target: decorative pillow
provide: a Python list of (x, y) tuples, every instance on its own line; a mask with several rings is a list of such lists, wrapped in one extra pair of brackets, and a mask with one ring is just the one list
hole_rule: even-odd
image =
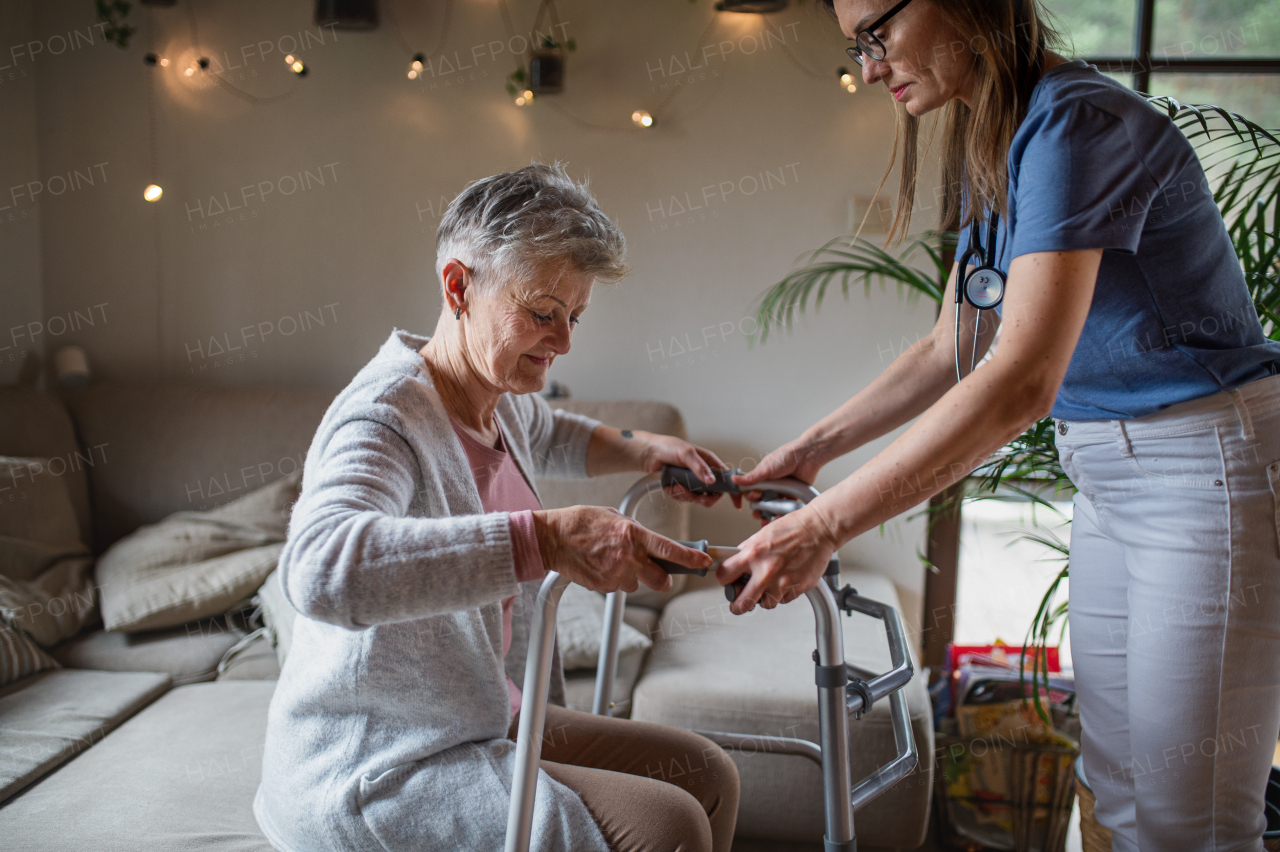
[(21, 631), (12, 629), (0, 622), (0, 686), (7, 684), (43, 670), (60, 668), (59, 664)]
[(115, 544), (98, 559), (96, 574), (101, 596), (103, 621), (107, 630), (133, 632), (176, 626), (198, 619), (219, 615), (252, 595), (275, 568), (286, 537), (289, 513), (298, 496), (301, 470), (213, 510), (202, 512), (178, 512), (155, 524), (144, 526)]
[(98, 614), (92, 578), (92, 563), (87, 546), (79, 540), (78, 524), (64, 478), (51, 473), (47, 459), (0, 457), (0, 620), (26, 633), (47, 648), (97, 622)]
[[(564, 670), (593, 669), (597, 666), (603, 629), (604, 595), (571, 583), (564, 591), (557, 612), (557, 637)], [(619, 656), (649, 648), (653, 641), (623, 621), (619, 635)]]

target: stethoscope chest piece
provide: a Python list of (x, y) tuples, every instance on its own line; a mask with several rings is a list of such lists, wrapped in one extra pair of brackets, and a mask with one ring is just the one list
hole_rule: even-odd
[(1000, 304), (1003, 298), (1005, 286), (1005, 275), (998, 269), (986, 266), (975, 269), (964, 278), (964, 297), (972, 305), (980, 310), (993, 308)]
[[(1002, 302), (1007, 276), (995, 266), (998, 214), (993, 212), (989, 220), (985, 245), (977, 241), (976, 220), (969, 225), (969, 243), (958, 264), (960, 272), (955, 295), (955, 359), (957, 383), (963, 379), (960, 360), (960, 316), (963, 299), (977, 309), (970, 363), (970, 373), (976, 364), (979, 332), (981, 328), (982, 311), (994, 308)], [(971, 259), (977, 259), (977, 265), (972, 272), (965, 273)]]

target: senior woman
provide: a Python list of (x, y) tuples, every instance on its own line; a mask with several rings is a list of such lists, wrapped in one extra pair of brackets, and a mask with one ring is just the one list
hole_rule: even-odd
[(1053, 414), (1061, 462), (1077, 489), (1071, 539), (1071, 640), (1082, 723), (1085, 773), (1097, 797), (1096, 813), (1118, 852), (1263, 850), (1265, 790), (1280, 718), (1280, 380), (1280, 345), (1263, 335), (1240, 266), (1194, 150), (1169, 118), (1092, 66), (1056, 55), (1036, 0), (834, 0), (834, 12), (867, 84), (883, 82), (897, 104), (903, 162), (896, 233), (909, 222), (915, 186), (918, 117), (942, 108), (944, 187), (963, 227), (959, 256), (980, 242), (988, 257), (979, 264), (1008, 276), (1000, 320), (986, 324), (976, 348), (985, 353), (999, 323), (1001, 339), (986, 364), (970, 369), (971, 336), (954, 341), (955, 328), (973, 329), (975, 309), (990, 304), (997, 275), (978, 273), (963, 304), (954, 297), (969, 264), (953, 266), (936, 327), (851, 400), (735, 481), (744, 488), (787, 473), (811, 482), (825, 463), (918, 418), (884, 450), (804, 509), (767, 524), (719, 569), (721, 583), (752, 574), (734, 611), (786, 601), (816, 585), (833, 549), (954, 483), (1039, 418)]
[[(682, 464), (710, 479), (716, 456), (676, 438), (614, 428), (551, 408), (538, 394), (555, 357), (565, 355), (596, 280), (617, 280), (623, 273), (624, 238), (587, 191), (555, 167), (534, 165), (472, 183), (451, 203), (438, 229), (436, 267), (445, 305), (431, 339), (397, 330), (330, 406), (311, 445), (280, 568), (284, 593), (300, 614), (269, 714), (262, 779), (253, 810), (271, 845), (283, 852), (493, 850), (502, 847), (514, 767), (514, 742), (533, 599), (547, 569), (597, 591), (670, 588), (670, 577), (649, 559), (655, 555), (694, 568), (707, 568), (710, 558), (646, 530), (613, 510), (591, 507), (543, 510), (533, 475), (580, 477)], [(690, 732), (566, 710), (557, 657), (547, 715), (532, 837), (534, 850), (729, 851), (737, 811), (739, 782), (734, 765), (717, 746)]]

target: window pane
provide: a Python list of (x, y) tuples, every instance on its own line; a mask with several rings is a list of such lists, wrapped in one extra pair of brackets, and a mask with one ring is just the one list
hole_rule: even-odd
[(1127, 88), (1133, 88), (1133, 74), (1126, 72), (1108, 72), (1104, 71), (1099, 73), (1114, 80)]
[(1133, 56), (1137, 0), (1046, 0), (1043, 4), (1051, 12), (1051, 23), (1061, 31), (1065, 42), (1063, 49), (1068, 56)]
[(1156, 56), (1280, 56), (1280, 4), (1272, 0), (1157, 0), (1152, 52)]
[[(1011, 645), (1021, 645), (1041, 599), (1064, 564), (1061, 556), (1040, 543), (1021, 538), (1027, 535), (1054, 536), (1069, 545), (1073, 503), (1056, 503), (1060, 515), (1027, 501), (978, 500), (966, 502), (962, 511), (955, 630), (955, 641), (960, 644), (990, 644), (998, 638)], [(1069, 635), (1062, 644), (1061, 655), (1064, 666), (1070, 666)], [(1064, 582), (1055, 601), (1060, 603), (1069, 597), (1068, 583)], [(1057, 629), (1053, 630), (1053, 644), (1057, 643)]]
[(1150, 86), (1152, 94), (1169, 95), (1185, 103), (1209, 103), (1232, 110), (1267, 128), (1280, 128), (1280, 75), (1189, 74), (1153, 73)]

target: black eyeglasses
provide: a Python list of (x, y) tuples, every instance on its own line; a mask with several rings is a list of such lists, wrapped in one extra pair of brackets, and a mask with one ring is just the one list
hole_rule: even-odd
[(867, 27), (856, 34), (856, 45), (846, 48), (847, 54), (861, 66), (864, 54), (877, 61), (885, 59), (887, 49), (873, 31), (879, 28), (909, 4), (912, 0), (901, 0), (886, 13)]

